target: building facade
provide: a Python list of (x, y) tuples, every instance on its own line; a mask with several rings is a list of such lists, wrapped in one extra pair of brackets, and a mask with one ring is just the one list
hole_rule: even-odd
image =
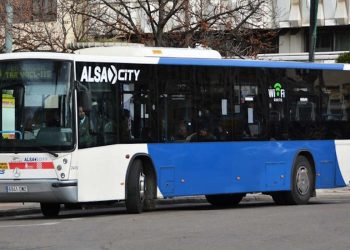
[[(79, 18), (72, 12), (71, 7), (77, 1), (71, 0), (9, 0), (13, 10), (12, 27), (8, 32), (13, 38), (13, 51), (68, 51), (67, 44), (78, 39), (83, 29), (80, 26)], [(7, 1), (0, 1), (0, 51), (3, 51), (5, 42), (6, 32), (7, 14), (6, 9)]]
[[(318, 0), (317, 29), (317, 35), (316, 52), (349, 51), (350, 49), (350, 0)], [(275, 0), (275, 7), (277, 15), (276, 24), (280, 30), (279, 35), (279, 53), (299, 53), (309, 51), (309, 43), (308, 39), (309, 35), (310, 4), (310, 0)]]

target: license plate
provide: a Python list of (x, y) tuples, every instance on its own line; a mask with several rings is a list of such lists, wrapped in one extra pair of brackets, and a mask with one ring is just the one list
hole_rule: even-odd
[(6, 187), (7, 191), (7, 192), (11, 193), (15, 193), (28, 192), (28, 187), (26, 186), (8, 186)]

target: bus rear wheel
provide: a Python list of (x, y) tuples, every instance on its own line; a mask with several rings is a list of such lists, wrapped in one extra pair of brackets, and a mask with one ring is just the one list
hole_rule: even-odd
[(246, 194), (220, 194), (218, 195), (207, 195), (205, 196), (207, 200), (211, 205), (219, 207), (228, 207), (238, 205), (241, 201), (245, 195)]
[(126, 203), (125, 201), (127, 212), (130, 213), (140, 213), (143, 211), (144, 207), (145, 196), (146, 190), (146, 178), (145, 174), (143, 170), (143, 165), (141, 160), (140, 159), (136, 159), (133, 163), (129, 173), (127, 182)]
[(271, 194), (273, 201), (276, 203), (274, 204), (281, 205), (286, 205), (288, 204), (288, 200), (289, 192), (274, 192)]
[(58, 203), (40, 203), (41, 210), (42, 214), (46, 217), (57, 217), (60, 211), (60, 204)]
[(293, 167), (292, 178), (292, 182), (291, 191), (280, 192), (272, 193), (272, 197), (276, 204), (281, 205), (300, 205), (307, 204), (313, 193), (314, 189), (314, 173), (312, 169), (311, 165), (309, 161), (305, 156), (299, 155), (296, 159)]

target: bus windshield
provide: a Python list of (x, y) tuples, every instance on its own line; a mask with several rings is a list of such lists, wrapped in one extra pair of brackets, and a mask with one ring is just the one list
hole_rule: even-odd
[(11, 60), (11, 61), (0, 61), (0, 146), (2, 152), (24, 152), (52, 151), (72, 150), (74, 143), (72, 112), (72, 82), (71, 74), (72, 66), (71, 62), (47, 60)]

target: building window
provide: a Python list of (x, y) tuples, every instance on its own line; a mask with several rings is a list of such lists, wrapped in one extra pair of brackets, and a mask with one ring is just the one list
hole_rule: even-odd
[(350, 50), (350, 37), (348, 33), (349, 32), (339, 32), (339, 31), (335, 33), (335, 51), (346, 51)]
[(56, 21), (57, 17), (57, 0), (33, 0), (32, 12), (33, 16), (33, 21)]
[[(350, 31), (348, 25), (347, 27), (343, 26), (345, 27), (331, 27), (333, 28), (325, 27), (319, 27), (317, 34), (316, 48), (316, 52), (339, 51), (346, 51), (350, 50), (350, 36), (348, 35), (349, 31)], [(306, 44), (305, 48), (306, 48), (305, 52), (309, 52), (309, 35), (308, 31), (306, 32), (305, 33), (305, 40)]]
[(323, 52), (332, 51), (333, 49), (333, 36), (328, 33), (330, 32), (325, 32), (320, 31), (317, 35), (316, 48), (316, 52)]
[[(23, 23), (35, 21), (57, 21), (57, 0), (24, 0), (22, 1), (14, 1), (12, 4), (14, 16), (13, 23)], [(5, 22), (6, 18), (6, 3), (1, 1), (0, 6), (0, 21)]]
[[(12, 7), (14, 16), (13, 21), (14, 23), (18, 23), (31, 21), (32, 11), (32, 4), (30, 0), (26, 0), (22, 1), (16, 1), (12, 2)], [(4, 1), (0, 3), (0, 13), (1, 21), (6, 22), (7, 13), (6, 12), (6, 5), (7, 5), (6, 1)]]

